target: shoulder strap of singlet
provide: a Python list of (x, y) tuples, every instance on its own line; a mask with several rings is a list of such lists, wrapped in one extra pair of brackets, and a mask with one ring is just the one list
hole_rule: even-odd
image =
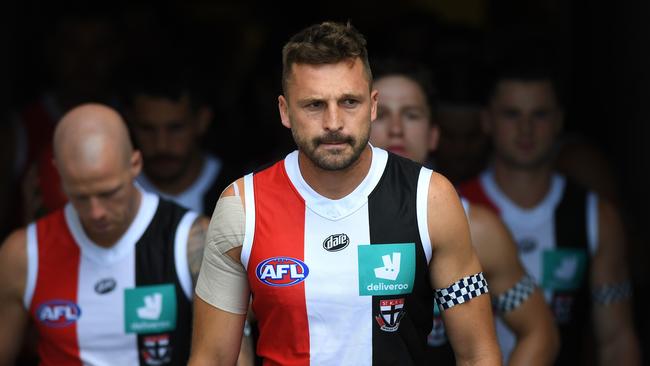
[(417, 187), (416, 210), (417, 214), (418, 230), (427, 262), (430, 263), (432, 256), (432, 248), (428, 226), (428, 194), (431, 178), (433, 171), (427, 168), (422, 167), (419, 174)]
[(30, 223), (27, 228), (26, 242), (27, 256), (27, 276), (24, 294), (23, 297), (23, 302), (25, 309), (29, 310), (36, 285), (38, 269), (38, 249), (37, 238), (36, 223)]
[(174, 245), (174, 257), (177, 275), (180, 284), (187, 298), (191, 301), (193, 290), (192, 279), (189, 267), (187, 253), (187, 247), (190, 230), (198, 215), (198, 214), (192, 211), (187, 211), (177, 226), (176, 231)]
[(243, 266), (247, 269), (253, 242), (255, 229), (255, 198), (253, 182), (253, 172), (244, 176), (245, 214), (245, 232), (241, 254), (240, 258)]

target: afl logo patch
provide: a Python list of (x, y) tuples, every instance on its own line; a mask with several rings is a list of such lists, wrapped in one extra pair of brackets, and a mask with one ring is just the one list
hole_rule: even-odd
[(348, 246), (349, 242), (349, 238), (346, 234), (342, 233), (343, 234), (335, 234), (330, 236), (324, 240), (323, 245), (324, 249), (330, 252), (334, 252), (339, 251), (344, 249)]
[(305, 280), (309, 274), (309, 270), (306, 264), (298, 259), (287, 257), (275, 257), (264, 260), (256, 268), (256, 277), (262, 282), (267, 285), (279, 287), (291, 286), (299, 283)]
[(94, 287), (95, 292), (99, 294), (106, 294), (114, 290), (116, 286), (116, 281), (112, 278), (106, 278), (97, 282)]
[(70, 325), (78, 320), (81, 314), (81, 310), (77, 304), (71, 301), (65, 300), (60, 300), (51, 300), (40, 304), (37, 309), (36, 312), (37, 319), (46, 326), (56, 328), (62, 328)]

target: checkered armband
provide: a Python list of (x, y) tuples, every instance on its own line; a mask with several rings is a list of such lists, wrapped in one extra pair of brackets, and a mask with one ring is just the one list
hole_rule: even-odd
[(630, 281), (624, 281), (619, 283), (602, 285), (597, 287), (592, 290), (592, 299), (596, 304), (601, 305), (608, 305), (629, 299), (632, 295), (632, 287)]
[(482, 272), (465, 277), (454, 283), (447, 288), (441, 289), (436, 289), (434, 297), (437, 304), (443, 311), (457, 305), (467, 302), (472, 299), (488, 292), (488, 286), (486, 281)]
[(526, 301), (535, 290), (536, 286), (535, 280), (529, 274), (525, 274), (515, 285), (497, 297), (493, 299), (492, 303), (495, 310), (500, 313), (504, 314), (517, 308)]

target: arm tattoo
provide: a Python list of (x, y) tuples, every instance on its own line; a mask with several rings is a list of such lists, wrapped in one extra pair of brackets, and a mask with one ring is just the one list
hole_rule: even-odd
[(199, 217), (193, 224), (190, 230), (187, 246), (187, 254), (189, 269), (194, 285), (196, 284), (203, 257), (205, 243), (207, 230), (209, 224), (207, 219), (203, 217)]

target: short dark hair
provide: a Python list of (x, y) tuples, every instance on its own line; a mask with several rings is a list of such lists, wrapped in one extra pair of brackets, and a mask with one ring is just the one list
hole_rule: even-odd
[(503, 61), (496, 66), (492, 68), (491, 75), (485, 89), (485, 96), (484, 101), (486, 106), (495, 95), (498, 86), (500, 82), (507, 81), (539, 82), (548, 82), (550, 83), (556, 99), (559, 105), (564, 105), (564, 95), (558, 75), (554, 67), (540, 60), (534, 61), (509, 61)]
[(287, 94), (287, 85), (292, 65), (298, 63), (315, 65), (336, 63), (348, 59), (359, 58), (363, 63), (369, 83), (372, 83), (372, 75), (369, 63), (365, 37), (349, 23), (324, 22), (312, 25), (292, 36), (282, 49), (282, 59), (283, 63), (282, 82), (283, 93)]
[(383, 77), (392, 76), (401, 76), (413, 81), (420, 87), (424, 94), (431, 114), (431, 120), (434, 124), (439, 105), (439, 96), (433, 80), (433, 75), (429, 68), (420, 63), (412, 61), (394, 58), (382, 58), (380, 59), (374, 59), (371, 64), (374, 71), (374, 79), (377, 80)]

